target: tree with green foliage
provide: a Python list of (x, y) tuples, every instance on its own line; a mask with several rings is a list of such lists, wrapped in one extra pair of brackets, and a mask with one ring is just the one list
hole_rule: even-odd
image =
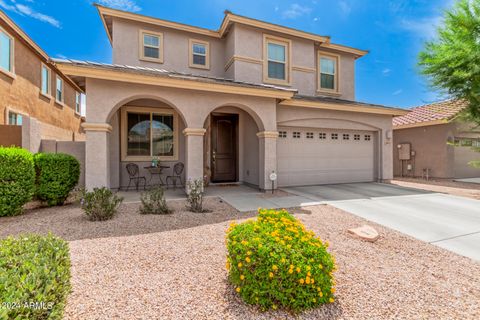
[[(426, 43), (424, 49), (419, 56), (419, 63), (422, 73), (428, 77), (433, 87), (455, 99), (464, 100), (467, 104), (467, 111), (464, 116), (469, 121), (480, 125), (480, 0), (458, 0), (451, 10), (445, 12), (443, 25), (438, 28), (436, 39)], [(471, 165), (480, 168), (480, 161), (472, 161)], [(480, 147), (474, 147), (475, 151), (480, 151)]]

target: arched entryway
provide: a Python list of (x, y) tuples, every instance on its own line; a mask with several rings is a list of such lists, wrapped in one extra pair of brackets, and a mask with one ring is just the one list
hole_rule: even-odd
[(263, 123), (256, 113), (246, 106), (240, 105), (226, 105), (215, 108), (206, 118), (204, 124), (205, 131), (204, 144), (204, 158), (203, 156), (205, 177), (209, 183), (242, 183), (258, 187), (260, 184), (260, 161), (258, 132), (263, 131)]
[[(158, 161), (162, 166), (169, 167), (164, 169), (163, 180), (166, 175), (170, 175), (174, 165), (179, 162), (185, 163), (185, 137), (182, 133), (186, 126), (183, 115), (172, 105), (162, 100), (145, 97), (138, 97), (124, 101), (113, 109), (109, 116), (108, 122), (112, 128), (108, 144), (110, 175), (110, 188), (117, 189), (125, 189), (129, 183), (129, 178), (126, 167), (130, 163), (137, 164), (140, 171), (139, 175), (146, 177), (147, 181), (160, 178), (157, 174), (152, 176), (148, 168), (153, 160)], [(160, 183), (152, 180), (151, 183)]]

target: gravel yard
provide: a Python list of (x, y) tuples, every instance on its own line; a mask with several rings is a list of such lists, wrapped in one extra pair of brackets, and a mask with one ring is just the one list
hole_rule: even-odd
[(0, 217), (0, 238), (10, 235), (15, 235), (23, 233), (31, 233), (46, 234), (50, 231), (66, 240), (72, 240), (113, 237), (152, 233), (188, 228), (208, 224), (212, 224), (253, 216), (254, 214), (239, 213), (229, 205), (223, 202), (218, 198), (205, 198), (204, 205), (207, 210), (211, 208), (212, 212), (200, 214), (185, 211), (185, 201), (169, 201), (169, 206), (175, 210), (174, 214), (162, 216), (148, 215), (142, 215), (138, 213), (139, 205), (134, 203), (122, 204), (117, 215), (112, 220), (100, 222), (92, 222), (87, 220), (85, 215), (78, 205), (68, 205), (61, 207), (57, 207), (28, 210), (22, 215), (14, 217)]
[(455, 181), (447, 179), (433, 179), (427, 180), (416, 178), (396, 178), (390, 181), (391, 184), (407, 187), (426, 190), (436, 192), (449, 194), (458, 196), (467, 197), (475, 199), (480, 200), (480, 184), (470, 183)]
[[(46, 233), (50, 231), (70, 241), (73, 291), (69, 296), (64, 319), (294, 319), (293, 315), (281, 311), (262, 313), (253, 307), (244, 305), (228, 284), (225, 266), (225, 231), (232, 220), (238, 221), (254, 216), (254, 213), (239, 213), (218, 198), (208, 198), (205, 207), (212, 209), (212, 213), (198, 214), (185, 211), (183, 201), (169, 201), (176, 213), (166, 216), (139, 215), (137, 203), (121, 205), (120, 212), (112, 221), (92, 222), (86, 220), (78, 206), (70, 206), (32, 210), (21, 216), (0, 219), (0, 237), (27, 232)], [(382, 236), (376, 243), (363, 242), (348, 235), (347, 229), (365, 224), (365, 220), (329, 206), (322, 205), (291, 210), (311, 229), (331, 244), (330, 249), (336, 258), (339, 269), (336, 273), (337, 290), (335, 303), (300, 314), (300, 319), (384, 319), (391, 318), (454, 319), (476, 319), (480, 313), (480, 265), (471, 260), (372, 223)]]
[[(244, 214), (226, 213), (216, 209), (215, 213), (222, 217), (211, 223), (197, 223), (185, 228), (164, 228), (167, 231), (129, 236), (78, 240), (70, 242), (72, 261), (72, 280), (73, 290), (69, 297), (65, 314), (66, 319), (286, 319), (295, 317), (282, 311), (263, 313), (242, 303), (227, 282), (224, 241), (225, 231), (229, 224), (227, 216), (237, 219), (244, 218)], [(346, 229), (364, 224), (365, 220), (329, 206), (321, 205), (293, 211), (307, 226), (331, 244), (330, 248), (337, 260), (339, 269), (336, 273), (337, 289), (337, 299), (335, 303), (301, 314), (301, 319), (455, 319), (476, 319), (480, 313), (480, 265), (471, 260), (371, 223), (381, 234), (380, 240), (375, 243), (364, 242), (350, 237)], [(197, 215), (176, 211), (175, 215), (202, 221)], [(154, 216), (150, 222), (158, 219), (157, 227), (174, 217)], [(128, 217), (132, 219), (136, 208), (133, 204), (122, 208), (130, 213)], [(113, 220), (111, 226), (122, 229), (119, 221)], [(209, 203), (230, 210), (224, 203)], [(123, 219), (121, 215), (115, 219)]]

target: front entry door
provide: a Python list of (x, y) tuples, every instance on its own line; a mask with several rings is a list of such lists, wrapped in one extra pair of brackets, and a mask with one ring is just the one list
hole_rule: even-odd
[(212, 182), (235, 182), (237, 177), (237, 162), (236, 158), (237, 148), (237, 131), (238, 115), (212, 115), (211, 133), (212, 135), (211, 139), (212, 143), (211, 157), (212, 177)]

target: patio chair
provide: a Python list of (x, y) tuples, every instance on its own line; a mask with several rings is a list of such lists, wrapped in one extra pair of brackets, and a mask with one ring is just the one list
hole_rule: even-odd
[(174, 188), (175, 189), (176, 189), (177, 183), (177, 178), (180, 182), (180, 186), (182, 186), (184, 185), (182, 181), (182, 176), (184, 169), (184, 164), (181, 162), (179, 162), (174, 165), (172, 175), (166, 177), (166, 181), (167, 187), (167, 189), (169, 185), (169, 181), (172, 181)]
[(128, 191), (132, 181), (133, 181), (136, 187), (137, 192), (139, 188), (139, 184), (143, 179), (144, 187), (144, 191), (146, 188), (146, 177), (144, 176), (140, 176), (139, 173), (139, 167), (137, 164), (133, 163), (128, 163), (126, 166), (127, 171), (129, 176), (129, 183), (127, 188), (127, 192)]

